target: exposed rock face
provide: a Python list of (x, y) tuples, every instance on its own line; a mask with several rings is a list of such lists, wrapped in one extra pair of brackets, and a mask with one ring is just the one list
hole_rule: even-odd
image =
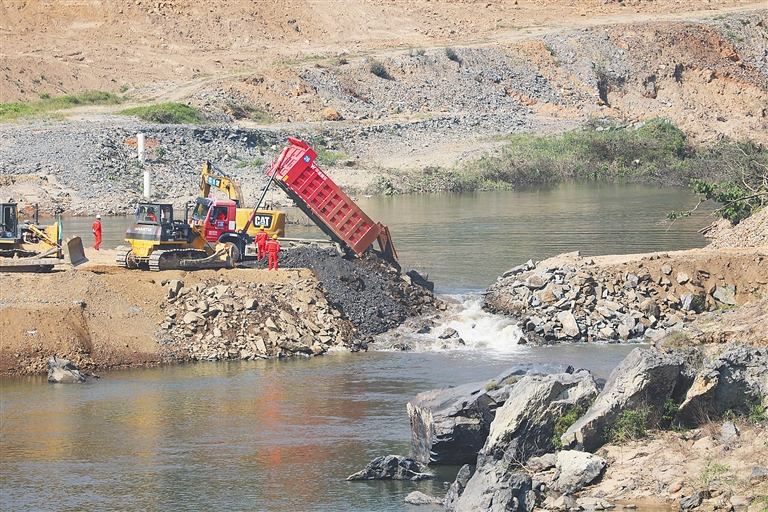
[(362, 470), (347, 477), (347, 480), (378, 480), (382, 479), (399, 480), (410, 480), (415, 481), (426, 479), (434, 478), (434, 475), (429, 472), (427, 466), (412, 459), (396, 455), (390, 455), (386, 456), (378, 457), (372, 461)]
[(509, 398), (497, 411), (486, 442), (478, 456), (478, 469), (500, 460), (505, 467), (513, 467), (523, 465), (530, 457), (543, 455), (554, 450), (553, 439), (556, 421), (576, 406), (586, 409), (600, 391), (592, 375), (586, 369), (573, 374), (567, 373), (525, 376), (512, 387)]
[(624, 409), (635, 408), (645, 405), (660, 407), (673, 393), (684, 361), (680, 353), (668, 354), (638, 348), (632, 351), (612, 372), (604, 388), (586, 414), (574, 423), (561, 438), (564, 447), (592, 451), (600, 447), (605, 441), (605, 435), (608, 429), (616, 420)]
[(53, 356), (47, 361), (48, 373), (48, 382), (55, 383), (78, 383), (86, 381), (86, 376), (79, 371), (71, 361)]
[(557, 473), (552, 485), (553, 489), (566, 494), (577, 492), (594, 481), (602, 472), (606, 465), (606, 460), (600, 457), (590, 453), (570, 450), (563, 450), (558, 453), (556, 466), (557, 468)]
[(694, 425), (706, 420), (708, 416), (714, 414), (719, 416), (728, 410), (747, 412), (748, 405), (762, 396), (768, 395), (768, 350), (744, 346), (730, 346), (723, 354), (712, 360), (704, 363), (702, 368), (697, 371), (693, 382), (688, 390), (678, 412), (679, 420), (686, 424)]
[(446, 511), (455, 510), (456, 503), (457, 503), (473, 473), (473, 468), (469, 464), (465, 464), (460, 469), (454, 481), (450, 486), (444, 498), (443, 503)]
[(536, 495), (532, 488), (531, 477), (525, 473), (508, 470), (500, 465), (493, 465), (477, 471), (469, 481), (463, 493), (451, 508), (446, 505), (446, 510), (458, 512), (475, 512), (479, 511), (498, 512), (530, 512), (534, 509)]
[(412, 428), (411, 458), (424, 463), (455, 464), (474, 464), (479, 450), (485, 442), (497, 408), (506, 401), (514, 385), (512, 382), (527, 374), (542, 374), (572, 372), (573, 368), (563, 365), (520, 365), (511, 368), (499, 375), (496, 379), (421, 393), (406, 405)]

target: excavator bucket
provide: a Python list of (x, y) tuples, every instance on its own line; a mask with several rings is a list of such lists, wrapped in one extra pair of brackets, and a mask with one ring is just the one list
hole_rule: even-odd
[(68, 257), (73, 267), (76, 267), (89, 261), (84, 252), (84, 248), (80, 237), (74, 237), (67, 240), (64, 248), (65, 256)]

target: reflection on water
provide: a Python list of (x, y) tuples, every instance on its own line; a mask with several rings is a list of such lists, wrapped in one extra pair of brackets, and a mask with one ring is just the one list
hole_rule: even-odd
[(0, 500), (8, 510), (49, 509), (54, 498), (58, 508), (185, 510), (213, 507), (229, 510), (345, 510), (404, 511), (403, 498), (414, 489), (441, 497), (445, 492), (444, 482), (452, 480), (458, 467), (437, 468), (439, 479), (421, 482), (345, 482), (345, 478), (379, 455), (409, 453), (410, 427), (404, 405), (420, 391), (492, 378), (508, 366), (523, 362), (559, 361), (591, 369), (604, 377), (632, 347), (614, 345), (600, 347), (532, 348), (518, 347), (506, 353), (452, 352), (336, 354), (318, 358), (266, 361), (203, 363), (144, 370), (110, 372), (85, 385), (48, 385), (42, 377), (2, 379), (2, 451)]
[[(692, 206), (693, 197), (689, 189), (666, 189), (637, 185), (587, 184), (564, 184), (549, 188), (507, 191), (433, 195), (379, 196), (359, 200), (359, 204), (373, 220), (389, 226), (402, 266), (428, 275), (440, 293), (461, 293), (486, 289), (505, 271), (530, 259), (536, 261), (561, 253), (579, 250), (584, 255), (622, 254), (686, 249), (705, 246), (706, 240), (696, 231), (710, 222), (707, 209), (701, 208), (691, 217), (681, 219), (671, 225), (664, 219), (670, 210), (686, 210)], [(103, 247), (109, 249), (122, 244), (130, 218), (105, 218)], [(65, 236), (81, 235), (88, 246), (94, 241), (89, 227), (93, 219), (74, 218), (64, 220)], [(306, 226), (306, 219), (295, 207), (288, 217), (303, 220), (302, 225), (287, 225), (288, 236), (325, 237), (315, 226)]]
[[(477, 295), (446, 297), (454, 304), (443, 325), (422, 336), (403, 329), (386, 335), (406, 340), (415, 350), (326, 355), (318, 358), (265, 361), (204, 363), (144, 370), (110, 372), (85, 385), (48, 385), (43, 377), (1, 379), (0, 500), (4, 509), (123, 509), (182, 510), (212, 508), (231, 510), (382, 511), (427, 510), (431, 508), (405, 506), (402, 499), (413, 490), (442, 497), (458, 467), (436, 467), (438, 479), (420, 482), (345, 482), (345, 478), (379, 455), (409, 453), (410, 431), (405, 404), (421, 391), (493, 378), (510, 365), (529, 362), (563, 362), (606, 377), (633, 345), (573, 345), (533, 347), (515, 345), (519, 330), (511, 321), (482, 312)], [(695, 231), (705, 214), (668, 226), (662, 222), (668, 211), (688, 208), (688, 191), (635, 186), (563, 185), (551, 189), (431, 196), (378, 197), (360, 204), (373, 219), (389, 225), (403, 266), (429, 274), (442, 293), (484, 289), (507, 269), (530, 258), (537, 260), (562, 252), (580, 250), (586, 255), (684, 249), (705, 244)], [(104, 218), (104, 248), (119, 246), (131, 219)], [(64, 220), (65, 236), (81, 235), (89, 246), (91, 218)], [(445, 346), (435, 336), (447, 327), (455, 328), (466, 342), (464, 346)], [(315, 228), (297, 226), (294, 231), (317, 237)]]

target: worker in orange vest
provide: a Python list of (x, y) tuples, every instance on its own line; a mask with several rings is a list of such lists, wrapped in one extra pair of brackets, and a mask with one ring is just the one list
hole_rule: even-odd
[(269, 236), (265, 229), (263, 225), (261, 225), (256, 235), (255, 239), (257, 246), (257, 257), (260, 261), (266, 254), (266, 247)]
[(277, 239), (277, 235), (273, 235), (272, 239), (268, 240), (266, 244), (266, 250), (268, 257), (268, 269), (272, 270), (274, 264), (274, 270), (278, 271), (278, 254), (281, 250), (280, 245)]
[(102, 235), (101, 216), (97, 215), (95, 220), (92, 226), (92, 231), (94, 235), (95, 239), (94, 245), (94, 249), (98, 251), (102, 240)]

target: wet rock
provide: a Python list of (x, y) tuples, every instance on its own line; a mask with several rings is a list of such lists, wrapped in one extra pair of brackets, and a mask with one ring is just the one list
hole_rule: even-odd
[(389, 455), (375, 458), (362, 470), (347, 477), (347, 481), (358, 480), (379, 480), (383, 479), (396, 480), (407, 480), (416, 481), (426, 479), (434, 478), (434, 475), (430, 473), (427, 466), (409, 458), (396, 455)]
[(48, 369), (48, 382), (53, 383), (78, 383), (86, 381), (86, 376), (82, 374), (72, 362), (66, 359), (53, 356), (47, 360), (46, 364)]
[(413, 505), (441, 505), (443, 502), (443, 500), (435, 497), (429, 496), (419, 491), (413, 491), (407, 495), (404, 500), (405, 503)]
[(509, 368), (495, 379), (425, 392), (419, 394), (406, 405), (411, 424), (412, 436), (410, 455), (413, 459), (424, 463), (457, 464), (475, 463), (478, 452), (484, 444), (489, 432), (497, 408), (505, 402), (514, 384), (509, 377), (516, 377), (515, 381), (527, 374), (544, 374), (573, 372), (573, 368), (565, 365), (520, 365)]
[(625, 408), (636, 408), (642, 405), (661, 408), (665, 400), (670, 397), (674, 389), (683, 364), (683, 357), (678, 354), (667, 354), (637, 348), (633, 350), (612, 372), (604, 388), (586, 414), (574, 423), (561, 438), (564, 447), (589, 451), (594, 451), (604, 443), (607, 430), (615, 421)]
[(556, 466), (557, 472), (552, 484), (552, 488), (560, 492), (567, 494), (571, 494), (577, 492), (597, 479), (601, 474), (606, 465), (606, 460), (598, 456), (591, 453), (571, 450), (563, 450), (558, 453)]
[(446, 511), (450, 511), (455, 510), (455, 504), (463, 493), (464, 490), (474, 471), (472, 465), (466, 464), (460, 468), (454, 481), (450, 486), (444, 498), (443, 503)]

